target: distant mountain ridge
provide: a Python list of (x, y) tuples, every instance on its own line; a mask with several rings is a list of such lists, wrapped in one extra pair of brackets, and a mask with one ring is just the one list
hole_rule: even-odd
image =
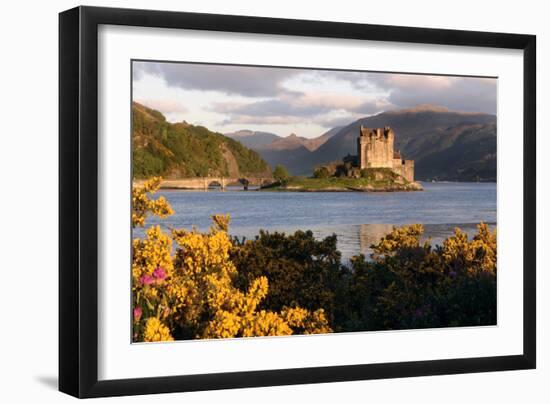
[(226, 133), (225, 136), (232, 138), (232, 139), (240, 141), (244, 146), (255, 149), (269, 144), (277, 140), (281, 137), (272, 133), (266, 132), (247, 130), (240, 130), (235, 132)]
[(306, 138), (293, 133), (285, 137), (280, 136), (272, 133), (266, 132), (247, 130), (241, 130), (234, 132), (226, 133), (225, 135), (239, 141), (244, 145), (255, 150), (274, 151), (292, 150), (299, 149), (301, 145), (310, 151), (314, 151), (334, 135), (341, 127), (336, 127), (315, 138)]
[(280, 137), (272, 142), (256, 149), (260, 150), (293, 150), (305, 145), (306, 138), (300, 137), (293, 133), (286, 137)]
[(303, 147), (310, 151), (314, 151), (331, 138), (340, 128), (340, 127), (329, 130), (320, 136), (313, 138), (307, 138), (299, 136), (293, 133), (286, 137), (279, 138), (270, 143), (257, 148), (263, 150), (269, 150), (273, 151), (278, 150), (294, 150)]
[(271, 177), (271, 169), (258, 153), (244, 146), (240, 142), (218, 133), (213, 132), (204, 127), (191, 125), (185, 122), (175, 123), (169, 123), (160, 112), (137, 103), (133, 101), (132, 108), (133, 172), (134, 178), (146, 178), (151, 176), (158, 175), (168, 178), (202, 177), (213, 176), (236, 177), (244, 176), (255, 177)]
[(336, 127), (315, 138), (307, 138), (299, 136), (294, 133), (286, 137), (282, 137), (271, 133), (263, 132), (257, 132), (250, 130), (243, 130), (236, 132), (225, 134), (235, 139), (259, 153), (265, 161), (267, 161), (272, 168), (280, 164), (291, 169), (302, 165), (302, 160), (307, 160), (310, 156), (311, 152), (315, 151), (341, 129), (341, 127)]

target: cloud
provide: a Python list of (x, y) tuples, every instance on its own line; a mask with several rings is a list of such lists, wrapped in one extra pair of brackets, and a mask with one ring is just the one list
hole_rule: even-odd
[(361, 97), (356, 95), (350, 95), (332, 92), (308, 92), (310, 93), (305, 93), (298, 97), (286, 100), (296, 108), (302, 108), (306, 109), (311, 108), (316, 108), (320, 110), (347, 109), (353, 109), (362, 105), (365, 101), (365, 97)]
[(382, 98), (377, 98), (379, 99), (367, 100), (356, 107), (349, 110), (357, 113), (364, 115), (363, 116), (367, 115), (371, 115), (376, 113), (394, 109), (397, 107), (386, 99)]
[(195, 64), (181, 63), (134, 62), (133, 68), (135, 78), (139, 79), (146, 73), (155, 75), (164, 79), (168, 86), (178, 87), (189, 90), (217, 91), (229, 94), (236, 94), (251, 97), (259, 97), (274, 96), (283, 91), (282, 84), (284, 80), (301, 73), (300, 70), (224, 65)]
[(179, 113), (184, 113), (189, 110), (182, 104), (179, 101), (167, 99), (136, 99), (137, 102), (148, 107), (159, 111), (164, 114)]
[(457, 80), (456, 78), (448, 76), (430, 76), (414, 75), (393, 74), (389, 75), (385, 75), (381, 76), (381, 82), (385, 83), (392, 88), (403, 90), (408, 89), (415, 90), (421, 88), (431, 91), (447, 90), (450, 89)]
[(427, 82), (421, 79), (415, 84), (408, 84), (405, 86), (396, 86), (390, 94), (389, 101), (394, 104), (404, 107), (411, 107), (420, 104), (431, 104), (445, 106), (452, 110), (456, 110), (474, 112), (496, 113), (496, 87), (497, 83), (495, 79), (463, 78), (454, 78), (451, 80), (432, 81), (429, 85), (422, 85)]
[(304, 108), (294, 109), (291, 104), (281, 100), (275, 99), (248, 103), (237, 102), (239, 103), (226, 102), (220, 103), (213, 103), (211, 111), (233, 115), (264, 116), (280, 116), (284, 115), (305, 116), (311, 115), (316, 111), (311, 108)]
[(496, 113), (496, 90), (497, 80), (490, 78), (482, 78), (451, 76), (409, 74), (375, 73), (366, 73), (361, 76), (356, 74), (352, 75), (338, 74), (340, 79), (347, 80), (356, 88), (386, 94), (385, 98), (388, 107), (401, 108), (413, 107), (420, 104), (430, 104), (443, 106), (453, 110), (475, 112)]
[(390, 106), (385, 100), (377, 99), (370, 99), (359, 96), (320, 92), (310, 92), (295, 96), (280, 95), (280, 98), (247, 103), (239, 102), (226, 102), (212, 103), (211, 111), (231, 116), (223, 122), (240, 123), (279, 123), (285, 119), (291, 122), (308, 120), (318, 123), (332, 120), (335, 114), (342, 115), (342, 113), (346, 115), (361, 113), (368, 114), (379, 112)]
[[(320, 82), (330, 80), (348, 83), (353, 88), (367, 94), (379, 94), (378, 98), (386, 103), (378, 103), (385, 108), (404, 108), (413, 107), (420, 104), (431, 104), (444, 106), (454, 110), (475, 112), (496, 113), (496, 90), (497, 80), (492, 78), (483, 78), (452, 76), (392, 73), (358, 72), (332, 71), (318, 71), (308, 80)], [(377, 108), (365, 108), (367, 112)]]
[(256, 115), (232, 115), (231, 117), (220, 122), (221, 125), (240, 124), (268, 125), (284, 125), (293, 124), (304, 123), (304, 119), (297, 116), (281, 115), (260, 116)]
[(324, 117), (317, 122), (321, 126), (327, 128), (331, 128), (343, 126), (346, 126), (355, 121), (366, 116), (363, 114), (345, 114), (347, 115), (332, 117)]

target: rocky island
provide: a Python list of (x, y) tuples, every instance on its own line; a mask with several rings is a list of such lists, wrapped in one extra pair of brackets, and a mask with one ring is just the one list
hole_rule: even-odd
[(351, 191), (364, 192), (385, 192), (408, 191), (419, 191), (423, 190), (422, 186), (417, 182), (409, 182), (402, 177), (386, 169), (373, 169), (365, 169), (365, 175), (357, 178), (351, 177), (314, 177), (310, 178), (304, 177), (289, 177), (285, 182), (276, 182), (272, 184), (261, 187), (260, 191), (281, 191), (304, 192), (347, 192)]
[(280, 175), (274, 183), (260, 188), (266, 191), (335, 192), (349, 191), (370, 192), (417, 191), (423, 190), (422, 186), (414, 180), (414, 161), (402, 159), (400, 152), (394, 150), (394, 131), (389, 127), (372, 129), (361, 126), (359, 136), (357, 140), (357, 155), (348, 155), (340, 161), (317, 167), (314, 172), (313, 177), (292, 177)]

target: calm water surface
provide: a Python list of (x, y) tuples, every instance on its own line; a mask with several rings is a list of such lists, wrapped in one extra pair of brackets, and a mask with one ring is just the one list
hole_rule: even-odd
[[(425, 225), (425, 235), (432, 238), (432, 243), (437, 243), (452, 233), (455, 226), (460, 227), (471, 235), (476, 231), (475, 225), (481, 221), (496, 225), (496, 183), (423, 183), (424, 192), (365, 193), (351, 192), (334, 193), (330, 192), (309, 193), (297, 192), (266, 192), (242, 191), (237, 188), (223, 192), (219, 190), (199, 191), (164, 190), (158, 193), (165, 196), (176, 212), (164, 220), (150, 219), (147, 224), (159, 223), (165, 226), (190, 228), (194, 225), (201, 230), (207, 230), (211, 223), (210, 216), (215, 213), (227, 213), (231, 215), (230, 234), (253, 239), (260, 229), (289, 232), (297, 230), (311, 230), (318, 239), (335, 233), (338, 237), (338, 247), (346, 260), (353, 255), (370, 252), (369, 246), (392, 229), (393, 225), (420, 223)], [(134, 236), (142, 236), (142, 230), (137, 229)]]

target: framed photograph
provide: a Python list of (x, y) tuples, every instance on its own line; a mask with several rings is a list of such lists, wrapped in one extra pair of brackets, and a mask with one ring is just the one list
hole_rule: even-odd
[(536, 367), (535, 210), (536, 36), (525, 35), (174, 12), (80, 7), (59, 14), (60, 147), (59, 390), (79, 398), (524, 369)]

